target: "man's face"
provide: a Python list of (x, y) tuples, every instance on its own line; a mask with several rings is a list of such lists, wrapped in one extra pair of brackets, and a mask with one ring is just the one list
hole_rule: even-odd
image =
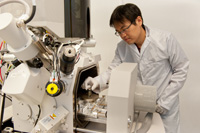
[(136, 24), (134, 25), (135, 24), (131, 24), (131, 22), (129, 20), (125, 19), (123, 23), (117, 22), (114, 23), (114, 27), (117, 33), (118, 34), (119, 34), (122, 39), (129, 44), (133, 44), (136, 43), (136, 44), (140, 42), (141, 34), (142, 34), (141, 30), (143, 29), (142, 26), (142, 22), (141, 17), (139, 17), (135, 20)]

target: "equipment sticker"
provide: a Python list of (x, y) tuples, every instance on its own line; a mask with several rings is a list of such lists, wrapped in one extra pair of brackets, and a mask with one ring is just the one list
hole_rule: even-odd
[(54, 120), (55, 117), (56, 119), (56, 115), (54, 113), (51, 115), (49, 116)]

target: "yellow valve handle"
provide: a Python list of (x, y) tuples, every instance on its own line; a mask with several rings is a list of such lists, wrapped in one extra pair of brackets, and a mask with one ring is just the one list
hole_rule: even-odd
[(60, 90), (56, 84), (52, 83), (48, 85), (46, 91), (47, 89), (47, 93), (50, 93), (48, 94), (53, 95), (59, 92)]

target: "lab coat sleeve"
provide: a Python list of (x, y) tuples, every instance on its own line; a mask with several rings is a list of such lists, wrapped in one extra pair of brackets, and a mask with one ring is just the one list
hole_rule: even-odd
[(98, 93), (102, 91), (107, 88), (108, 88), (110, 78), (111, 72), (112, 70), (120, 64), (121, 64), (122, 60), (121, 62), (120, 55), (118, 49), (116, 49), (114, 58), (106, 71), (99, 75), (100, 76), (95, 77), (95, 78), (98, 82), (100, 85), (99, 91), (97, 90), (94, 92)]
[(169, 84), (162, 94), (158, 101), (159, 104), (163, 107), (169, 110), (172, 109), (173, 104), (177, 101), (178, 101), (178, 95), (180, 90), (183, 86), (185, 82), (187, 77), (187, 73), (189, 68), (189, 61), (184, 52), (180, 46), (178, 42), (173, 35), (170, 35), (167, 41), (168, 48), (167, 49), (169, 56), (169, 61), (171, 65), (172, 70), (172, 74)]

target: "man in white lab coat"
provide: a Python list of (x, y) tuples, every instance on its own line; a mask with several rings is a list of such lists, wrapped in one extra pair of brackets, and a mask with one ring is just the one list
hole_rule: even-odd
[(179, 105), (179, 91), (183, 86), (186, 79), (189, 66), (189, 62), (184, 52), (175, 38), (171, 33), (163, 31), (156, 29), (152, 29), (144, 25), (142, 15), (139, 8), (133, 4), (125, 4), (117, 7), (113, 12), (110, 19), (110, 26), (115, 28), (116, 32), (115, 33), (116, 35), (121, 37), (122, 39), (118, 44), (116, 49), (114, 58), (109, 67), (107, 71), (96, 77), (95, 78), (89, 77), (85, 80), (82, 86), (86, 90), (91, 87), (94, 92), (98, 93), (104, 89), (108, 87), (110, 75), (112, 70), (122, 62), (129, 62), (138, 63), (138, 84), (149, 85), (157, 87), (157, 104), (156, 111), (160, 114), (164, 124), (166, 133), (180, 133)]

